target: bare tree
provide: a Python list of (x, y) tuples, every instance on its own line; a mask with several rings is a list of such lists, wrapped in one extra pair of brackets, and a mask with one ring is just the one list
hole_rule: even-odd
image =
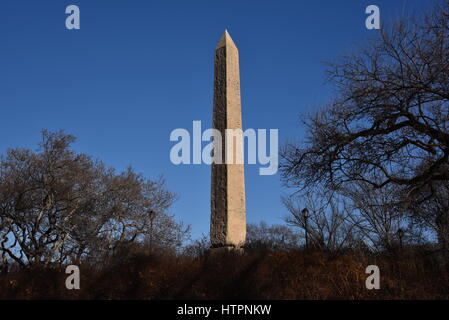
[[(414, 225), (407, 215), (406, 210), (401, 200), (402, 194), (400, 186), (389, 184), (381, 188), (375, 188), (370, 184), (360, 181), (345, 185), (347, 186), (340, 191), (348, 200), (349, 218), (355, 226), (366, 244), (370, 247), (376, 250), (392, 250), (397, 249), (402, 242), (408, 239), (415, 242), (422, 240), (422, 230)], [(370, 181), (376, 182), (377, 178), (373, 176)]]
[(199, 258), (205, 257), (209, 251), (211, 247), (210, 239), (209, 235), (203, 234), (200, 238), (192, 240), (183, 248), (183, 255), (188, 257)]
[(421, 225), (433, 231), (442, 250), (444, 251), (446, 255), (449, 255), (449, 181), (445, 182), (437, 181), (421, 189), (417, 195), (418, 201), (409, 204), (405, 209), (410, 213), (413, 220), (417, 225)]
[[(318, 191), (314, 193), (308, 193), (302, 197), (298, 196), (293, 196), (283, 197), (282, 200), (290, 215), (285, 217), (285, 220), (288, 225), (300, 228), (303, 232), (303, 237), (308, 237), (309, 244), (315, 248), (331, 250), (339, 250), (345, 248), (351, 247), (357, 238), (355, 231), (354, 225), (349, 218), (348, 211), (344, 202), (337, 198), (329, 198)], [(307, 209), (307, 215), (305, 215), (303, 209)]]
[(299, 247), (300, 243), (300, 236), (289, 227), (285, 225), (274, 224), (269, 226), (266, 222), (262, 221), (257, 224), (247, 224), (247, 230), (246, 249), (251, 250), (290, 250)]
[[(440, 170), (449, 163), (449, 1), (445, 0), (420, 21), (412, 19), (395, 24), (390, 30), (382, 30), (379, 37), (370, 42), (359, 52), (343, 58), (340, 62), (330, 64), (329, 77), (337, 86), (337, 94), (330, 106), (303, 121), (308, 131), (308, 137), (303, 145), (289, 144), (285, 146), (282, 156), (281, 171), (287, 185), (303, 188), (319, 183), (334, 190), (347, 182), (362, 181), (378, 188), (393, 183), (407, 187), (410, 195), (434, 181), (449, 181), (449, 170)], [(382, 179), (375, 181), (369, 179), (374, 174)]]
[[(0, 167), (0, 248), (3, 262), (9, 259), (24, 267), (35, 264), (47, 265), (55, 262), (62, 263), (72, 260), (80, 261), (87, 258), (99, 260), (113, 253), (115, 248), (121, 243), (141, 242), (157, 228), (168, 232), (181, 227), (166, 212), (175, 199), (175, 195), (165, 189), (163, 179), (154, 181), (145, 178), (131, 169), (119, 174), (99, 161), (94, 161), (87, 155), (74, 152), (70, 147), (75, 138), (62, 132), (51, 133), (44, 130), (39, 148), (36, 153), (26, 149), (11, 149), (1, 158)], [(156, 223), (153, 216), (157, 216)]]

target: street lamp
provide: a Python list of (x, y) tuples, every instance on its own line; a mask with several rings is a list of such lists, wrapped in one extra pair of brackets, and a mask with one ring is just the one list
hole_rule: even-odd
[(399, 238), (400, 244), (401, 251), (403, 248), (403, 244), (402, 240), (404, 235), (404, 232), (402, 228), (400, 228), (397, 230), (397, 234)]
[(309, 212), (307, 208), (304, 208), (302, 211), (303, 219), (304, 217), (305, 233), (305, 241), (306, 251), (308, 248), (308, 232), (307, 223)]
[(153, 234), (154, 232), (153, 227), (154, 219), (156, 215), (156, 213), (154, 210), (150, 209), (148, 212), (150, 216), (150, 231), (149, 246), (149, 250), (150, 254), (152, 254), (153, 246)]

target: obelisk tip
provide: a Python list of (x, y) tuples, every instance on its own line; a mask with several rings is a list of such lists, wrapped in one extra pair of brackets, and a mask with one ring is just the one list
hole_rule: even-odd
[(216, 49), (227, 46), (231, 46), (236, 47), (236, 46), (229, 33), (227, 29), (226, 28), (216, 47)]

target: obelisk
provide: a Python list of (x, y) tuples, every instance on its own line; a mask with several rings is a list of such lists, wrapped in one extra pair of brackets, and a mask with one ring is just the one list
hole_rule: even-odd
[[(222, 156), (223, 162), (220, 164), (212, 163), (211, 200), (211, 220), (210, 233), (212, 248), (241, 249), (245, 242), (246, 230), (244, 163), (226, 163), (226, 129), (242, 129), (239, 63), (239, 56), (238, 49), (226, 29), (215, 50), (214, 67), (214, 95), (213, 118), (213, 127), (220, 131), (222, 139)], [(234, 156), (237, 151), (234, 146)]]

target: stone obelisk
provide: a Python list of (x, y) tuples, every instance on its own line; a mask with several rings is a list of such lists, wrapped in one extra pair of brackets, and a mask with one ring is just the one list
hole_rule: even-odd
[[(226, 129), (242, 129), (239, 63), (239, 57), (238, 50), (226, 29), (215, 49), (214, 68), (214, 95), (213, 118), (213, 127), (221, 132), (222, 140), (222, 164), (212, 163), (211, 200), (211, 224), (210, 233), (212, 248), (240, 249), (244, 244), (246, 236), (245, 184), (244, 179), (244, 165), (235, 163), (231, 164), (226, 163)], [(237, 150), (234, 149), (234, 156)]]

